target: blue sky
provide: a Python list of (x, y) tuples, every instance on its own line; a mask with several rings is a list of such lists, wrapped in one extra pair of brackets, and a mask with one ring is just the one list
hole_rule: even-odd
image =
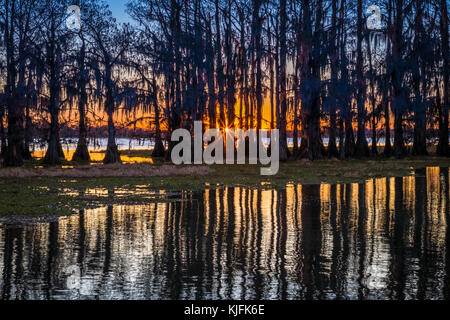
[(125, 11), (126, 9), (126, 4), (129, 0), (106, 0), (106, 1), (109, 5), (113, 15), (117, 20), (117, 21), (121, 23), (124, 22), (131, 22), (131, 19)]

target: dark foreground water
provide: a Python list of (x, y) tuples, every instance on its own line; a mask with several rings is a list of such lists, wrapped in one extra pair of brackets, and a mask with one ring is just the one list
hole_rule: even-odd
[(372, 179), (363, 184), (327, 185), (287, 185), (284, 190), (253, 190), (245, 188), (208, 189), (201, 193), (187, 194), (182, 201), (107, 207), (82, 211), (76, 215), (28, 225), (0, 224), (0, 294), (3, 299), (292, 299), (449, 299), (450, 293), (449, 168), (429, 168), (418, 171), (413, 177)]

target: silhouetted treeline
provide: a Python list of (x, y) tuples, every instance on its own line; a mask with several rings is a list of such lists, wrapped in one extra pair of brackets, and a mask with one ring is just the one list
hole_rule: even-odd
[[(173, 131), (178, 128), (193, 130), (194, 121), (201, 120), (209, 128), (276, 128), (280, 130), (280, 159), (307, 157), (312, 160), (328, 157), (345, 158), (375, 156), (378, 152), (377, 143), (384, 138), (384, 156), (427, 155), (427, 145), (437, 141), (437, 155), (449, 156), (449, 14), (447, 0), (380, 0), (376, 1), (322, 0), (129, 0), (127, 12), (134, 22), (130, 24), (117, 24), (105, 1), (27, 0), (0, 0), (0, 27), (2, 35), (0, 45), (0, 126), (1, 152), (6, 166), (19, 166), (32, 157), (29, 150), (33, 137), (33, 124), (45, 118), (48, 123), (48, 147), (44, 162), (57, 165), (64, 157), (60, 141), (59, 118), (68, 109), (76, 109), (79, 132), (78, 146), (73, 160), (89, 161), (88, 145), (87, 114), (93, 110), (104, 112), (108, 120), (108, 145), (104, 163), (119, 162), (120, 157), (115, 140), (115, 118), (119, 112), (136, 115), (136, 122), (148, 122), (155, 131), (154, 156), (169, 155), (173, 145), (171, 141), (165, 150), (161, 130)], [(66, 8), (75, 4), (81, 8), (81, 29), (68, 28), (66, 21), (74, 16)], [(293, 148), (288, 150), (287, 131), (293, 132)], [(407, 134), (412, 131), (412, 148), (407, 148)]]

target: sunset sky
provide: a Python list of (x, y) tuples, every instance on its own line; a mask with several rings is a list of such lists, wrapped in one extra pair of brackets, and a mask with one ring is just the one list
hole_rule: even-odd
[[(134, 23), (133, 19), (126, 13), (126, 4), (131, 0), (108, 0), (107, 2), (109, 5), (112, 12), (113, 17), (116, 18), (118, 23)], [(264, 96), (263, 113), (263, 120), (262, 127), (267, 129), (269, 126), (269, 122), (271, 117), (270, 106), (270, 100), (268, 94)], [(148, 115), (141, 112), (137, 112), (137, 114), (125, 116), (120, 112), (116, 112), (115, 116), (116, 120), (120, 123), (129, 123), (134, 119), (144, 117)], [(136, 125), (139, 128), (147, 129), (149, 126), (149, 121), (138, 122)], [(288, 114), (288, 130), (292, 130), (292, 114)], [(92, 121), (99, 125), (106, 125), (106, 118), (104, 115), (103, 120)], [(236, 115), (239, 115), (239, 100), (237, 96), (237, 99), (235, 107), (236, 111)], [(384, 121), (379, 121), (378, 126), (379, 127), (383, 126)], [(102, 116), (98, 113), (102, 111), (97, 111), (97, 116)]]
[[(119, 23), (127, 23), (127, 22), (131, 23), (134, 21), (130, 17), (126, 12), (126, 5), (129, 0), (110, 0), (106, 2), (108, 3), (112, 12), (114, 18), (116, 18)], [(269, 121), (270, 119), (270, 106), (269, 101), (266, 96), (263, 111), (263, 118)], [(144, 128), (148, 127), (148, 121), (141, 123), (137, 123), (137, 127)], [(118, 121), (123, 120), (121, 115), (117, 113)], [(263, 121), (263, 127), (267, 127), (268, 123), (265, 121)], [(137, 117), (143, 116), (140, 113)], [(239, 107), (237, 102), (236, 109)], [(238, 110), (236, 112), (238, 115)]]

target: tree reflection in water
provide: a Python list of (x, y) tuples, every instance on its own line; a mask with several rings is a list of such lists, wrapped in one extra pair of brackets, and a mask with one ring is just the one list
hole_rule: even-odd
[[(2, 299), (301, 299), (449, 299), (450, 289), (449, 168), (428, 168), (417, 172), (413, 177), (371, 179), (362, 184), (328, 185), (288, 185), (282, 190), (269, 189), (259, 190), (241, 187), (208, 189), (201, 193), (184, 194), (182, 201), (154, 203), (143, 205), (121, 205), (82, 210), (76, 215), (58, 218), (53, 221), (28, 225), (0, 225), (0, 291)], [(74, 265), (77, 271), (74, 286), (68, 286), (69, 271)], [(108, 190), (111, 197), (115, 190)]]

